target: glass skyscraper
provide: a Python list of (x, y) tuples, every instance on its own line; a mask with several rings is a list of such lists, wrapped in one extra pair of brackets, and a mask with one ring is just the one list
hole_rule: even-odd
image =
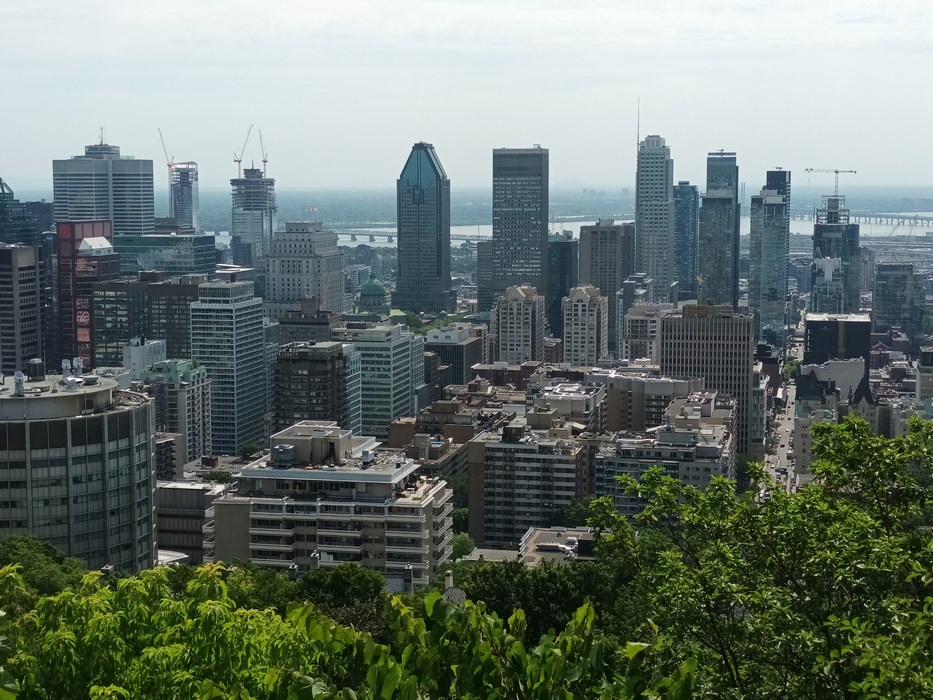
[[(657, 135), (649, 135), (639, 144), (636, 180), (636, 252), (637, 258), (636, 271), (645, 272), (654, 280), (655, 292), (660, 301), (668, 301), (671, 294), (671, 286), (675, 279), (673, 272), (674, 238), (673, 161), (664, 139)], [(615, 291), (603, 291), (609, 296)]]
[(757, 338), (776, 346), (783, 346), (785, 342), (787, 278), (787, 262), (789, 254), (789, 219), (790, 175), (789, 171), (768, 171), (765, 189), (751, 198), (750, 219), (749, 309), (755, 314), (755, 326)]
[(718, 151), (708, 154), (706, 192), (703, 196), (699, 219), (698, 256), (698, 298), (703, 303), (718, 305), (730, 305), (734, 310), (738, 307), (740, 203), (738, 197), (738, 169), (735, 152)]
[(699, 219), (699, 194), (697, 186), (685, 181), (680, 181), (673, 187), (674, 211), (674, 278), (678, 283), (679, 295), (681, 299), (690, 299), (696, 297), (697, 253), (697, 243)]

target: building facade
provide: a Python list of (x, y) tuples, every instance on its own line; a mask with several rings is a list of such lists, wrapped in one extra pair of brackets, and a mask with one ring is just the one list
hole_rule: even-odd
[(551, 235), (548, 240), (548, 287), (546, 291), (546, 315), (552, 337), (560, 338), (563, 336), (563, 318), (562, 299), (570, 290), (578, 285), (579, 253), (579, 241), (572, 238), (572, 233), (566, 231), (560, 234)]
[[(861, 254), (859, 240), (859, 224), (849, 223), (849, 211), (845, 204), (845, 196), (828, 196), (823, 198), (823, 206), (818, 209), (813, 238), (813, 257), (815, 261), (824, 258), (838, 258), (841, 262), (843, 295), (841, 308), (838, 313), (858, 313), (860, 309), (861, 265)], [(814, 284), (817, 270), (814, 266), (813, 276)]]
[(674, 204), (674, 280), (678, 283), (679, 299), (691, 299), (696, 297), (697, 255), (699, 216), (699, 194), (697, 186), (687, 181), (679, 181), (672, 189)]
[(35, 214), (30, 211), (26, 203), (22, 203), (17, 200), (12, 189), (7, 182), (0, 178), (0, 243), (27, 245), (32, 246), (40, 244), (40, 234), (42, 230)]
[[(752, 196), (750, 208), (750, 248), (749, 309), (755, 316), (757, 338), (777, 347), (783, 347), (786, 342), (786, 316), (787, 274), (789, 251), (789, 201), (776, 190), (763, 189), (760, 194)], [(788, 171), (775, 171), (789, 176)]]
[(608, 299), (600, 294), (600, 289), (586, 285), (572, 288), (569, 293), (562, 301), (564, 334), (563, 339), (563, 362), (576, 366), (595, 366), (599, 360), (609, 356), (608, 331), (608, 316), (609, 306)]
[(196, 232), (200, 232), (199, 215), (199, 187), (198, 166), (196, 162), (188, 161), (186, 162), (172, 162), (169, 166), (169, 216), (177, 221), (178, 225), (193, 228)]
[(497, 301), (494, 311), (494, 320), (492, 324), (497, 357), (497, 361), (512, 364), (520, 364), (527, 361), (543, 359), (544, 350), (545, 300), (533, 286), (508, 287)]
[(317, 298), (320, 308), (339, 313), (344, 312), (345, 286), (344, 254), (338, 249), (338, 237), (335, 231), (323, 228), (322, 222), (288, 222), (285, 231), (277, 233), (271, 242), (266, 259), (266, 289), (264, 297), (265, 308), (269, 317), (278, 319), (285, 310), (300, 310), (301, 299)]
[(475, 364), (482, 363), (484, 358), (483, 347), (486, 338), (475, 333), (473, 327), (462, 325), (458, 326), (450, 326), (431, 331), (427, 335), (424, 351), (437, 353), (441, 363), (451, 366), (453, 384), (467, 384), (474, 376), (471, 369)]
[(903, 329), (916, 344), (922, 331), (926, 302), (924, 279), (923, 275), (916, 271), (913, 263), (880, 262), (875, 267), (872, 315), (875, 333), (885, 332), (897, 327)]
[[(580, 235), (579, 283), (598, 287), (603, 296), (614, 301), (625, 280), (635, 273), (636, 261), (636, 228), (633, 222), (616, 222), (612, 220), (602, 220), (591, 226), (581, 226)], [(611, 304), (609, 312), (609, 345), (614, 350), (619, 342), (616, 334), (618, 322), (616, 304)]]
[[(654, 279), (661, 301), (676, 299), (677, 295), (671, 296), (671, 285), (675, 280), (674, 270), (675, 210), (673, 195), (673, 161), (664, 139), (657, 135), (649, 135), (639, 143), (637, 162), (636, 187), (636, 237), (637, 271), (645, 272)], [(611, 297), (617, 290), (610, 291), (606, 290), (605, 294)]]
[(48, 302), (45, 292), (45, 270), (41, 247), (0, 243), (0, 374), (11, 375), (17, 371), (25, 371), (27, 362), (33, 358), (45, 359), (44, 342), (46, 331), (43, 325), (49, 321), (46, 309)]
[(143, 373), (141, 379), (148, 393), (154, 400), (156, 427), (158, 431), (181, 435), (184, 452), (183, 459), (185, 463), (196, 460), (203, 456), (213, 454), (211, 435), (211, 380), (208, 376), (206, 367), (191, 360), (181, 359), (169, 359), (150, 365)]
[(699, 219), (698, 250), (698, 287), (697, 297), (700, 302), (715, 305), (730, 305), (735, 311), (738, 307), (739, 255), (739, 232), (741, 208), (738, 195), (738, 169), (735, 152), (715, 152), (708, 154), (706, 192), (703, 196)]
[(277, 209), (274, 178), (267, 178), (262, 170), (255, 168), (244, 168), (242, 176), (231, 180), (232, 194), (232, 221), (231, 236), (234, 252), (234, 264), (251, 266), (268, 253), (273, 234), (276, 228), (276, 215)]

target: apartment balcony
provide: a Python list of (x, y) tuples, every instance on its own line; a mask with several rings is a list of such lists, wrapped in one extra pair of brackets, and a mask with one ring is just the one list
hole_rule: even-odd
[(294, 525), (291, 525), (283, 523), (283, 527), (250, 527), (248, 532), (252, 535), (286, 536), (292, 536), (294, 533)]
[(202, 543), (202, 548), (206, 550), (213, 550), (215, 547), (215, 538), (212, 534), (211, 536), (204, 539)]
[(362, 528), (354, 526), (348, 527), (342, 527), (332, 523), (318, 523), (316, 530), (318, 536), (358, 537), (362, 537)]
[(449, 560), (452, 556), (452, 547), (446, 546), (442, 551), (436, 552), (435, 561), (435, 566), (436, 568), (440, 567), (443, 563)]
[(249, 547), (251, 551), (258, 550), (262, 551), (265, 550), (275, 552), (286, 552), (290, 553), (294, 551), (294, 543), (279, 543), (257, 542), (250, 542)]
[(426, 514), (422, 511), (419, 512), (405, 513), (390, 512), (385, 515), (384, 519), (387, 523), (392, 522), (415, 522), (424, 524), (427, 520)]
[(250, 562), (253, 564), (258, 566), (282, 568), (287, 569), (297, 562), (292, 558), (282, 559), (276, 559), (260, 557), (251, 557)]
[(215, 521), (211, 520), (207, 522), (202, 526), (202, 534), (207, 535), (213, 535), (215, 530)]
[(434, 504), (435, 508), (436, 508), (446, 503), (452, 499), (453, 493), (453, 489), (447, 488), (441, 491), (435, 496), (434, 500)]
[(412, 554), (426, 555), (431, 552), (428, 544), (418, 544), (406, 542), (399, 543), (387, 540), (384, 547), (385, 553)]
[(202, 555), (202, 563), (215, 563), (216, 555), (215, 550), (211, 549), (207, 551)]
[(353, 509), (351, 505), (344, 508), (325, 510), (323, 507), (318, 509), (317, 518), (320, 520), (338, 520), (345, 521), (354, 517)]
[[(319, 567), (327, 568), (336, 567), (344, 563), (351, 563), (362, 564), (363, 560), (362, 552), (359, 552), (359, 556), (351, 558), (342, 558), (338, 559), (329, 557), (320, 559)], [(323, 546), (320, 551), (327, 551)]]
[(412, 538), (419, 538), (424, 539), (430, 536), (431, 532), (427, 529), (422, 527), (417, 527), (401, 526), (397, 524), (387, 523), (385, 529), (386, 536), (406, 536)]
[(344, 543), (325, 543), (317, 542), (318, 551), (332, 553), (336, 552), (349, 553), (362, 553), (364, 546), (362, 542), (358, 543), (352, 543), (348, 542)]
[(448, 529), (443, 534), (439, 536), (435, 536), (433, 540), (433, 548), (436, 550), (444, 548), (451, 542), (453, 535), (452, 531)]
[(435, 507), (433, 518), (436, 520), (442, 519), (448, 517), (452, 513), (453, 507), (452, 503), (448, 502), (439, 512)]
[(412, 569), (419, 570), (427, 570), (429, 566), (427, 563), (418, 561), (419, 562), (394, 561), (392, 560), (386, 560), (385, 565), (385, 569), (400, 570), (404, 570), (410, 566)]

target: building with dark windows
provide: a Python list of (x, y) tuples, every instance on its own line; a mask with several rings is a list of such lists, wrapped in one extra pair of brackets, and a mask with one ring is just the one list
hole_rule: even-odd
[[(781, 348), (785, 343), (786, 328), (787, 264), (789, 253), (789, 183), (790, 173), (786, 171), (770, 171), (768, 180), (783, 186), (784, 192), (767, 188), (751, 198), (750, 217), (749, 310), (755, 315), (756, 335), (758, 339)], [(771, 173), (786, 176), (784, 182), (776, 182)]]
[(416, 312), (454, 312), (456, 308), (456, 293), (451, 290), (450, 263), (450, 183), (432, 144), (419, 142), (414, 145), (397, 182), (397, 225), (398, 271), (392, 302), (395, 308)]
[(696, 297), (697, 255), (697, 246), (699, 219), (699, 194), (697, 186), (685, 181), (680, 181), (672, 187), (674, 203), (674, 280), (678, 283), (679, 299), (691, 299)]
[(111, 220), (114, 235), (133, 234), (142, 235), (154, 232), (153, 161), (121, 155), (119, 146), (101, 143), (86, 146), (84, 155), (64, 160), (53, 160), (53, 190), (56, 222), (98, 220)]
[(169, 166), (169, 216), (177, 221), (179, 225), (193, 228), (196, 232), (200, 230), (199, 223), (199, 186), (198, 167), (196, 162), (172, 162)]
[(268, 253), (272, 237), (276, 227), (276, 215), (277, 209), (274, 178), (267, 178), (262, 170), (255, 168), (245, 168), (241, 177), (231, 179), (232, 195), (232, 224), (231, 233), (233, 256), (233, 263), (242, 266), (252, 266)]
[[(673, 162), (670, 151), (663, 138), (657, 135), (650, 135), (639, 143), (637, 161), (636, 188), (636, 235), (637, 271), (646, 272), (655, 282), (655, 289), (660, 301), (668, 301), (671, 295), (671, 286), (674, 281), (674, 247), (675, 215), (673, 195)], [(614, 298), (615, 291), (603, 290), (606, 296)]]
[[(548, 289), (547, 275), (549, 190), (549, 153), (547, 149), (537, 146), (529, 149), (501, 148), (493, 150), (493, 202), (492, 206), (493, 268), (493, 302), (507, 287), (529, 285), (543, 291)], [(490, 299), (490, 294), (480, 292), (481, 299)]]
[(808, 365), (813, 364), (818, 365), (833, 360), (845, 360), (863, 358), (865, 362), (865, 372), (868, 372), (870, 355), (872, 322), (869, 314), (835, 314), (807, 313), (805, 320), (803, 364)]
[[(861, 269), (861, 254), (859, 242), (860, 226), (854, 223), (849, 223), (849, 211), (845, 204), (845, 196), (823, 196), (823, 205), (818, 209), (813, 238), (813, 257), (815, 261), (827, 258), (835, 258), (841, 261), (842, 286), (843, 292), (840, 313), (857, 313), (860, 309)], [(814, 264), (812, 280), (816, 280), (818, 267)]]
[(913, 263), (879, 262), (875, 268), (872, 316), (875, 333), (885, 332), (897, 327), (902, 328), (917, 345), (922, 330), (926, 299), (923, 275), (915, 270)]
[(426, 336), (425, 351), (438, 354), (440, 363), (451, 366), (452, 384), (468, 384), (474, 377), (472, 370), (473, 365), (483, 362), (483, 353), (485, 338), (476, 334), (473, 327), (464, 325), (445, 327), (430, 331)]
[(131, 280), (119, 279), (94, 284), (92, 290), (92, 367), (123, 367), (123, 349), (133, 338), (146, 337), (150, 328), (149, 309), (148, 282), (139, 279)]
[(565, 231), (560, 234), (551, 235), (548, 240), (548, 287), (546, 291), (546, 315), (552, 337), (560, 338), (563, 334), (563, 321), (562, 300), (572, 288), (578, 286), (579, 248), (579, 241), (574, 239), (570, 231)]
[(45, 294), (45, 273), (41, 248), (36, 246), (23, 246), (0, 243), (0, 371), (4, 375), (11, 375), (17, 371), (25, 371), (27, 362), (35, 358), (44, 359), (45, 324), (48, 320), (46, 311), (48, 300)]
[(199, 459), (202, 455), (211, 455), (211, 381), (208, 377), (206, 368), (191, 360), (183, 359), (169, 359), (152, 364), (140, 375), (147, 394), (153, 397), (154, 403), (156, 431), (181, 435), (183, 463)]
[(9, 185), (0, 177), (0, 243), (28, 245), (39, 245), (41, 231), (35, 214), (29, 210), (26, 204), (18, 201)]
[(726, 304), (738, 309), (739, 267), (739, 233), (741, 205), (738, 194), (738, 169), (735, 153), (719, 151), (708, 154), (706, 192), (703, 196), (699, 217), (698, 256), (698, 283), (703, 289), (698, 289), (697, 296), (701, 302), (716, 305)]
[(175, 231), (146, 235), (125, 235), (114, 238), (114, 251), (120, 255), (121, 273), (125, 276), (132, 276), (143, 270), (157, 270), (169, 276), (189, 274), (213, 274), (217, 261), (217, 254), (214, 236)]

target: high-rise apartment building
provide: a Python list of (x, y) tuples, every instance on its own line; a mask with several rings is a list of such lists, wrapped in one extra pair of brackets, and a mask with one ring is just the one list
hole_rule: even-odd
[(922, 328), (926, 301), (923, 275), (916, 271), (913, 263), (880, 262), (875, 267), (872, 318), (875, 332), (885, 332), (897, 326), (905, 331), (912, 340), (917, 340)]
[(11, 375), (17, 371), (26, 371), (26, 362), (36, 358), (45, 359), (44, 343), (45, 335), (44, 323), (48, 321), (46, 309), (44, 264), (40, 247), (0, 243), (0, 374)]
[(255, 168), (244, 168), (242, 176), (231, 180), (232, 192), (232, 220), (231, 235), (234, 245), (235, 257), (234, 264), (251, 266), (268, 253), (276, 224), (276, 213), (275, 178), (267, 178), (262, 170)]
[(445, 327), (428, 332), (425, 345), (425, 351), (437, 353), (441, 364), (445, 364), (451, 366), (452, 384), (468, 384), (474, 376), (471, 370), (473, 365), (483, 362), (485, 337), (476, 333), (474, 327), (467, 325)]
[(574, 366), (595, 366), (599, 360), (608, 356), (608, 318), (609, 306), (608, 299), (600, 294), (600, 290), (594, 286), (585, 285), (572, 288), (562, 302), (563, 314), (563, 361)]
[(660, 334), (661, 318), (675, 310), (676, 305), (669, 303), (639, 303), (631, 307), (624, 316), (621, 326), (620, 354), (619, 358), (625, 360), (647, 359), (654, 363), (658, 363), (660, 355)]
[(679, 299), (690, 299), (696, 297), (697, 255), (699, 216), (699, 194), (697, 186), (685, 181), (679, 181), (672, 189), (674, 204), (674, 242), (673, 271), (674, 279), (678, 284)]
[(56, 222), (70, 221), (111, 220), (114, 235), (152, 233), (154, 229), (153, 161), (121, 155), (119, 146), (107, 144), (101, 143), (86, 146), (84, 155), (64, 160), (53, 160), (53, 187)]
[(551, 235), (548, 240), (548, 287), (545, 293), (546, 301), (546, 315), (551, 335), (557, 338), (563, 337), (563, 318), (562, 301), (572, 288), (578, 286), (579, 254), (579, 241), (574, 239), (571, 232), (565, 231), (560, 234)]
[(397, 226), (398, 270), (393, 300), (393, 307), (416, 312), (454, 312), (456, 308), (456, 293), (451, 290), (450, 265), (450, 182), (432, 144), (419, 142), (414, 145), (397, 182)]
[(307, 342), (330, 341), (332, 329), (343, 323), (343, 315), (339, 313), (322, 308), (317, 298), (307, 298), (300, 300), (298, 310), (287, 310), (279, 316), (279, 327), (280, 339), (283, 344), (291, 342)]
[(381, 438), (387, 435), (389, 425), (395, 418), (414, 415), (420, 409), (418, 397), (424, 390), (424, 338), (419, 334), (414, 334), (406, 326), (352, 322), (346, 326), (332, 329), (332, 340), (344, 343), (351, 343), (360, 354), (360, 372), (361, 434), (375, 436)]
[(41, 230), (36, 217), (25, 204), (16, 199), (13, 191), (4, 180), (0, 177), (0, 243), (28, 245), (39, 245)]
[[(675, 210), (673, 195), (673, 161), (664, 139), (657, 135), (649, 135), (639, 143), (637, 162), (636, 187), (636, 240), (637, 270), (645, 272), (655, 280), (656, 289), (661, 301), (678, 298), (671, 295), (671, 285), (675, 280), (674, 270)], [(607, 296), (614, 297), (615, 291), (603, 290)]]
[[(579, 283), (598, 287), (601, 294), (611, 300), (615, 300), (617, 293), (621, 290), (626, 279), (635, 273), (636, 261), (636, 226), (634, 222), (616, 222), (612, 220), (600, 220), (596, 224), (580, 227)], [(617, 304), (611, 302), (609, 312), (609, 348), (616, 349), (618, 342), (616, 335), (617, 327)]]
[(196, 162), (186, 161), (188, 162), (172, 162), (169, 166), (169, 217), (175, 219), (179, 226), (192, 227), (197, 233), (200, 229), (199, 220), (199, 200), (198, 167)]
[(137, 393), (119, 390), (117, 381), (94, 375), (72, 375), (70, 366), (67, 376), (47, 375), (40, 369), (26, 381), (16, 379), (11, 390), (0, 393), (0, 463), (5, 464), (4, 479), (0, 484), (0, 498), (3, 502), (0, 525), (5, 535), (29, 534), (50, 543), (68, 555), (82, 559), (93, 570), (109, 565), (126, 572), (137, 572), (154, 566), (156, 545), (153, 520), (154, 466), (153, 418), (150, 398)]
[(334, 421), (339, 425), (350, 427), (360, 416), (350, 417), (354, 407), (359, 411), (360, 399), (360, 375), (353, 373), (354, 367), (353, 356), (360, 353), (350, 344), (332, 341), (314, 343), (296, 342), (282, 345), (272, 366), (272, 429), (276, 433), (302, 421)]
[(703, 303), (714, 305), (730, 305), (734, 310), (738, 308), (740, 202), (738, 194), (738, 169), (735, 152), (720, 152), (708, 153), (706, 192), (703, 196), (699, 217), (698, 252), (698, 299)]
[[(756, 336), (769, 344), (782, 347), (786, 340), (787, 265), (789, 253), (789, 207), (787, 199), (775, 190), (763, 189), (760, 194), (752, 196), (750, 208), (750, 260), (749, 283), (749, 309), (755, 316)], [(789, 171), (773, 171), (787, 175), (789, 188)]]
[[(845, 197), (836, 195), (823, 197), (823, 206), (817, 210), (817, 215), (813, 237), (813, 256), (815, 261), (824, 258), (837, 258), (841, 261), (843, 294), (841, 313), (857, 313), (860, 309), (861, 267), (861, 255), (859, 243), (859, 224), (849, 223), (849, 211), (845, 204)], [(813, 275), (814, 279), (818, 271), (814, 266)]]
[(544, 351), (545, 300), (533, 286), (514, 286), (506, 289), (496, 302), (492, 324), (497, 361), (512, 364), (520, 364), (527, 361), (543, 359)]
[(268, 377), (265, 361), (265, 341), (261, 299), (254, 297), (252, 282), (218, 282), (207, 282), (198, 287), (199, 299), (190, 305), (191, 340), (191, 357), (205, 367), (211, 382), (211, 441), (214, 455), (233, 455), (246, 445), (260, 445), (263, 439)]
[(57, 222), (54, 289), (54, 321), (57, 331), (57, 347), (49, 355), (53, 361), (80, 357), (84, 367), (92, 367), (93, 348), (92, 309), (94, 284), (119, 278), (119, 256), (113, 252), (111, 222), (107, 220), (97, 221), (61, 221)]
[(169, 359), (151, 365), (143, 372), (141, 377), (147, 392), (154, 400), (156, 431), (178, 434), (184, 447), (183, 461), (187, 463), (213, 453), (211, 439), (211, 381), (204, 366), (188, 359)]
[(543, 291), (548, 288), (547, 274), (549, 190), (549, 153), (547, 149), (536, 146), (529, 149), (501, 148), (493, 150), (493, 202), (492, 206), (493, 268), (493, 290), (491, 295), (481, 293), (481, 298), (493, 300), (509, 286), (529, 285)]
[(344, 311), (345, 285), (344, 256), (338, 247), (338, 237), (335, 231), (323, 228), (322, 222), (288, 222), (285, 232), (277, 232), (266, 255), (266, 288), (264, 298), (266, 312), (270, 317), (277, 318), (286, 310), (299, 310), (301, 299), (316, 298), (321, 309), (339, 313)]
[(755, 346), (753, 319), (750, 314), (736, 312), (729, 306), (687, 305), (662, 317), (660, 329), (660, 367), (663, 374), (675, 377), (696, 377), (704, 380), (706, 390), (728, 395), (736, 401), (736, 420), (737, 446), (740, 453), (750, 452), (751, 447), (749, 437), (749, 417), (753, 379)]

